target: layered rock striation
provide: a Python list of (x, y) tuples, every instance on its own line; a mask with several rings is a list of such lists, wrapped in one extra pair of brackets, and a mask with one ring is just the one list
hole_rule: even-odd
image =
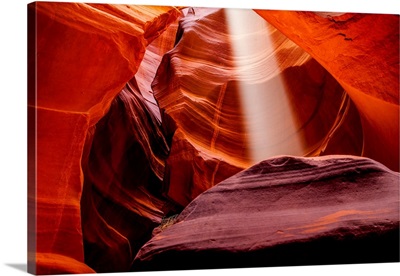
[[(97, 4), (40, 2), (29, 5), (28, 105), (29, 165), (29, 272), (41, 274), (108, 272), (139, 270), (272, 265), (311, 264), (398, 260), (398, 193), (399, 175), (386, 167), (398, 172), (398, 56), (394, 50), (398, 42), (398, 16), (345, 14), (340, 15), (269, 11), (252, 11)], [(302, 158), (329, 154), (364, 155), (379, 160), (383, 165), (366, 158), (347, 157)], [(168, 227), (162, 223), (171, 221), (186, 207), (176, 224)], [(367, 249), (379, 250), (387, 247), (380, 256)], [(344, 254), (336, 255), (324, 249), (340, 250)], [(364, 28), (374, 25), (370, 35)], [(282, 154), (291, 156), (271, 158)]]
[[(94, 272), (85, 263), (82, 230), (82, 224), (99, 222), (92, 217), (82, 223), (81, 210), (81, 201), (84, 177), (82, 169), (85, 143), (90, 140), (89, 129), (97, 123), (107, 112), (113, 100), (136, 72), (143, 58), (147, 45), (157, 37), (180, 15), (180, 11), (172, 7), (155, 7), (120, 5), (39, 2), (28, 5), (29, 31), (28, 35), (29, 51), (28, 63), (29, 69), (28, 83), (29, 145), (28, 155), (30, 184), (29, 192), (30, 220), (29, 269), (33, 273), (44, 274), (67, 272)], [(106, 242), (97, 236), (101, 243)]]
[(191, 269), (235, 267), (307, 265), (345, 263), (386, 262), (399, 261), (399, 174), (370, 159), (347, 156), (329, 156), (314, 158), (303, 158), (288, 156), (281, 156), (266, 160), (223, 181), (199, 196), (186, 207), (173, 224), (154, 237), (142, 247), (135, 259), (134, 267), (138, 270)]
[(383, 163), (393, 170), (399, 171), (399, 33), (399, 16), (387, 14), (358, 14), (348, 13), (337, 16), (323, 15), (311, 12), (267, 11), (257, 10), (259, 14), (312, 56), (341, 84), (356, 105), (361, 117), (364, 137), (363, 155)]
[[(179, 131), (179, 135), (174, 136), (172, 150), (167, 162), (167, 173), (169, 177), (165, 179), (168, 197), (183, 207), (199, 194), (215, 184), (214, 177), (204, 177), (204, 175), (219, 175), (226, 177), (257, 162), (269, 157), (281, 154), (312, 156), (327, 154), (346, 154), (361, 155), (363, 143), (362, 130), (358, 111), (344, 90), (332, 76), (302, 49), (250, 10), (201, 9), (192, 7), (179, 22), (176, 46), (165, 54), (156, 74), (152, 87), (161, 109), (171, 117)], [(218, 164), (224, 164), (225, 169), (219, 169)], [(204, 166), (200, 163), (216, 164)], [(197, 152), (207, 156), (203, 158)], [(179, 167), (185, 170), (174, 169)]]
[(169, 151), (169, 146), (164, 137), (163, 132), (155, 116), (150, 112), (145, 100), (135, 86), (132, 79), (118, 95), (112, 103), (108, 112), (88, 133), (86, 149), (87, 155), (82, 164), (84, 177), (83, 193), (81, 200), (82, 227), (85, 252), (85, 262), (98, 272), (126, 271), (130, 268), (133, 258), (143, 243), (149, 239), (149, 234), (160, 222), (164, 214), (166, 202), (158, 197), (164, 176), (164, 163)]

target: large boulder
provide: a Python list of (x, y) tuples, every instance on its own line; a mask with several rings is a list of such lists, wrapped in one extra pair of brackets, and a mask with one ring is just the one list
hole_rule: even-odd
[(174, 224), (163, 230), (142, 247), (135, 259), (134, 266), (136, 270), (163, 270), (241, 267), (332, 264), (399, 261), (399, 174), (370, 159), (347, 156), (330, 156), (314, 158), (304, 158), (288, 156), (282, 156), (266, 160), (229, 178), (203, 193), (189, 204), (178, 217)]

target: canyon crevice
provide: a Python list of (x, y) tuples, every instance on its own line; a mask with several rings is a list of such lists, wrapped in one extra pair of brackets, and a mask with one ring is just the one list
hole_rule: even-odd
[[(108, 272), (148, 270), (399, 261), (399, 40), (399, 15), (342, 14), (278, 11), (266, 11), (97, 4), (40, 2), (28, 5), (28, 144), (28, 203), (30, 207), (28, 261), (31, 272), (39, 274)], [(335, 257), (330, 249), (348, 253)], [(299, 251), (308, 253), (300, 258)], [(217, 261), (229, 258), (230, 262)]]

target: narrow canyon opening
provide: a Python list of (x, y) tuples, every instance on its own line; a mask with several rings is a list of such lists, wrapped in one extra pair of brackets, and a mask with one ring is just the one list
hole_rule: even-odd
[(97, 272), (122, 271), (130, 270), (132, 260), (142, 245), (150, 239), (154, 228), (159, 232), (178, 213), (200, 194), (238, 172), (271, 157), (282, 155), (303, 156), (317, 156), (327, 154), (342, 154), (361, 155), (363, 142), (362, 127), (357, 109), (339, 83), (313, 58), (252, 10), (186, 8), (182, 10), (182, 17), (148, 46), (137, 73), (114, 99), (107, 113), (88, 132), (84, 154), (87, 159), (82, 162), (85, 179), (81, 202), (82, 222), (86, 262)]
[(28, 230), (36, 242), (28, 250), (39, 274), (137, 271), (150, 270), (266, 266), (398, 261), (399, 203), (399, 54), (399, 16), (366, 14), (163, 7), (126, 5), (42, 2), (29, 5), (28, 12), (30, 22), (38, 29), (30, 45), (33, 50), (28, 61), (34, 68), (31, 78), (36, 80), (35, 95), (28, 91), (28, 112), (37, 120), (35, 141), (37, 160), (34, 189), (30, 189), (28, 201), (34, 207), (35, 225)]

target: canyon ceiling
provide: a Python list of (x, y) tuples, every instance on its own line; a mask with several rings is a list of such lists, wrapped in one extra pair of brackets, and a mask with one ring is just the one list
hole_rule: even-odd
[[(28, 270), (40, 274), (107, 272), (148, 270), (399, 261), (399, 15), (226, 9), (97, 4), (37, 2), (28, 5)], [(339, 256), (331, 252), (348, 252)]]

